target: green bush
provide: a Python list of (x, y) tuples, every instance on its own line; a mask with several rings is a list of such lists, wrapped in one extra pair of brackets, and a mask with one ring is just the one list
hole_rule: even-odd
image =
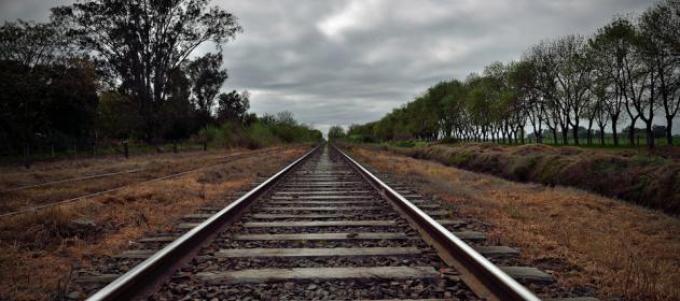
[(266, 122), (258, 120), (248, 125), (244, 125), (231, 122), (227, 122), (221, 125), (210, 125), (203, 129), (191, 139), (200, 144), (206, 140), (211, 146), (224, 147), (238, 147), (257, 148), (269, 146), (282, 143), (313, 143), (321, 140), (322, 136), (320, 131), (312, 129), (305, 125), (291, 124), (285, 124), (277, 122)]

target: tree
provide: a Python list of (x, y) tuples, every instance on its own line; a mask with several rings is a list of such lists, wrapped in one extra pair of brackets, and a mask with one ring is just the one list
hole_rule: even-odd
[(277, 112), (275, 119), (277, 123), (284, 125), (294, 126), (297, 125), (297, 121), (296, 121), (292, 112), (288, 111)]
[(194, 84), (182, 68), (175, 68), (170, 70), (169, 81), (168, 99), (159, 112), (159, 116), (165, 121), (161, 129), (163, 139), (173, 142), (175, 151), (177, 151), (177, 143), (181, 140), (189, 138), (194, 133), (204, 126), (208, 121), (205, 120), (205, 111), (200, 111), (195, 102), (192, 102), (192, 88), (196, 88)]
[(208, 0), (174, 0), (164, 1), (142, 0), (125, 1), (121, 0), (94, 0), (52, 9), (53, 19), (62, 24), (68, 24), (71, 33), (82, 48), (92, 52), (96, 59), (104, 65), (109, 72), (110, 78), (121, 81), (121, 88), (136, 102), (138, 112), (145, 122), (142, 132), (148, 141), (158, 135), (159, 126), (162, 122), (156, 113), (167, 99), (170, 70), (177, 68), (192, 54), (197, 47), (209, 41), (214, 42), (219, 51), (222, 43), (234, 37), (241, 29), (233, 15), (216, 7), (208, 7)]
[(583, 37), (576, 35), (568, 35), (556, 41), (554, 45), (557, 59), (557, 70), (556, 77), (558, 85), (558, 94), (560, 98), (558, 102), (563, 122), (563, 135), (565, 135), (565, 144), (567, 143), (566, 138), (567, 125), (572, 127), (574, 143), (578, 145), (579, 141), (578, 130), (582, 115), (587, 106), (588, 96), (590, 84), (591, 64), (588, 54), (587, 46)]
[(101, 94), (99, 104), (97, 108), (97, 124), (95, 128), (105, 136), (112, 139), (129, 139), (133, 135), (134, 131), (142, 122), (141, 116), (138, 115), (135, 109), (135, 103), (124, 95), (116, 91), (106, 91)]
[[(669, 145), (673, 143), (672, 134), (673, 120), (680, 109), (680, 65), (679, 39), (680, 35), (680, 2), (667, 0), (645, 11), (640, 18), (640, 29), (644, 45), (644, 55), (650, 63), (650, 68), (654, 70), (650, 76), (657, 77), (657, 87), (650, 86), (651, 94), (656, 93), (663, 108), (666, 121), (666, 138)], [(649, 137), (654, 137), (651, 125), (652, 120), (646, 120), (648, 140), (654, 141)]]
[[(0, 29), (0, 75), (3, 80), (0, 84), (0, 132), (5, 132), (14, 144), (13, 148), (23, 147), (25, 167), (30, 167), (31, 146), (39, 139), (51, 137), (50, 123), (57, 117), (54, 113), (70, 104), (67, 99), (60, 99), (60, 103), (50, 103), (52, 99), (65, 97), (70, 93), (69, 89), (61, 89), (66, 85), (73, 85), (72, 88), (91, 88), (87, 71), (82, 68), (86, 66), (71, 56), (67, 56), (70, 52), (60, 24), (54, 23), (39, 24), (19, 20), (15, 22), (5, 22)], [(84, 95), (74, 95), (85, 99), (94, 94), (94, 91), (77, 90)], [(83, 80), (83, 85), (70, 81), (76, 77)], [(72, 106), (76, 110), (90, 107)]]
[(246, 113), (249, 108), (249, 95), (248, 91), (244, 91), (240, 94), (235, 90), (228, 93), (223, 93), (218, 96), (218, 103), (217, 120), (221, 123), (228, 121), (243, 123), (247, 117)]
[(560, 118), (560, 106), (558, 105), (557, 90), (557, 82), (556, 78), (557, 68), (556, 56), (554, 50), (548, 42), (542, 42), (530, 48), (528, 58), (533, 67), (535, 78), (535, 88), (537, 91), (537, 100), (533, 105), (538, 106), (533, 109), (535, 115), (543, 112), (545, 124), (549, 129), (553, 136), (554, 143), (558, 143), (557, 133), (557, 129)]
[(636, 33), (634, 26), (628, 19), (618, 17), (608, 24), (598, 30), (594, 37), (589, 40), (591, 55), (595, 70), (594, 79), (609, 95), (604, 106), (610, 118), (614, 145), (619, 145), (618, 133), (617, 129), (624, 106), (628, 103), (626, 88), (630, 80), (627, 76), (626, 69), (628, 62), (631, 58), (633, 43)]
[[(10, 61), (15, 62), (20, 65), (32, 68), (43, 65), (48, 65), (63, 57), (69, 44), (63, 34), (64, 30), (58, 23), (37, 23), (24, 21), (20, 19), (15, 22), (5, 22), (0, 29), (0, 61)], [(69, 48), (69, 53), (73, 50)]]
[(228, 76), (226, 70), (221, 69), (222, 61), (222, 57), (221, 53), (213, 54), (209, 53), (204, 56), (189, 62), (185, 68), (185, 72), (188, 80), (191, 86), (191, 100), (196, 110), (198, 124), (203, 128), (212, 122), (212, 112), (214, 105), (214, 101), (221, 87)]
[(649, 148), (655, 147), (655, 141), (653, 131), (653, 121), (659, 103), (658, 99), (660, 94), (660, 90), (664, 84), (662, 81), (666, 72), (666, 66), (668, 57), (664, 50), (662, 45), (652, 31), (657, 29), (655, 14), (649, 10), (639, 18), (639, 33), (635, 45), (635, 58), (640, 74), (639, 89), (640, 93), (631, 99), (633, 106), (638, 113), (641, 120), (645, 123), (646, 143)]
[(331, 127), (328, 132), (328, 138), (331, 142), (335, 140), (341, 139), (345, 137), (345, 133), (344, 129), (340, 126), (336, 126), (338, 125)]
[[(517, 99), (513, 104), (515, 107), (515, 119), (520, 119), (516, 123), (516, 127), (523, 129), (527, 119), (529, 120), (534, 130), (538, 143), (542, 143), (542, 121), (544, 108), (539, 99), (538, 91), (536, 88), (536, 76), (534, 67), (530, 61), (524, 59), (518, 62), (513, 63), (509, 66), (508, 73), (508, 78), (510, 89), (514, 92)], [(521, 138), (524, 139), (524, 134)]]

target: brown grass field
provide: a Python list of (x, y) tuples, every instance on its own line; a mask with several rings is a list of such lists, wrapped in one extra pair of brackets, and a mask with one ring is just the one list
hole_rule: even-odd
[[(307, 150), (307, 146), (294, 146), (267, 153), (261, 152), (244, 158), (213, 166), (175, 178), (139, 185), (132, 185), (116, 192), (34, 213), (18, 215), (0, 219), (0, 300), (53, 300), (59, 291), (63, 291), (68, 284), (70, 272), (80, 267), (88, 267), (91, 258), (116, 254), (127, 247), (130, 242), (149, 233), (166, 230), (183, 215), (188, 213), (203, 205), (226, 198), (231, 194), (250, 185), (259, 176), (268, 176)], [(47, 163), (28, 171), (9, 168), (2, 169), (2, 186), (8, 187), (69, 177), (77, 177), (85, 174), (145, 167), (151, 168), (153, 172), (144, 174), (144, 179), (205, 165), (234, 152), (215, 151), (140, 157), (129, 160), (90, 160)], [(127, 176), (107, 177), (81, 185), (73, 183), (62, 191), (59, 185), (33, 190), (22, 191), (30, 204), (43, 203), (47, 200), (55, 199), (52, 194), (62, 197), (111, 187), (135, 180), (121, 179)]]
[(519, 247), (522, 251), (522, 259), (527, 264), (539, 267), (554, 274), (561, 285), (576, 288), (593, 288), (602, 300), (680, 300), (680, 220), (675, 217), (618, 200), (607, 198), (577, 189), (511, 182), (497, 177), (462, 170), (431, 161), (415, 159), (389, 152), (357, 147), (353, 147), (351, 152), (361, 161), (383, 172), (390, 172), (403, 182), (412, 183), (422, 188), (422, 192), (438, 197), (454, 206), (461, 215), (480, 220), (491, 225), (490, 239), (494, 239), (501, 244)]
[[(253, 152), (243, 149), (234, 149), (228, 151), (190, 152), (174, 154), (170, 153), (136, 156), (127, 160), (120, 156), (106, 158), (75, 160), (68, 160), (38, 163), (29, 170), (22, 167), (0, 167), (0, 214), (28, 209), (37, 206), (61, 201), (105, 190), (112, 189), (177, 173), (227, 161), (229, 157)], [(60, 183), (17, 190), (16, 189), (32, 185), (49, 183), (56, 181), (65, 181)], [(278, 148), (268, 148), (254, 152), (270, 152)], [(78, 180), (79, 178), (102, 174), (104, 176)]]

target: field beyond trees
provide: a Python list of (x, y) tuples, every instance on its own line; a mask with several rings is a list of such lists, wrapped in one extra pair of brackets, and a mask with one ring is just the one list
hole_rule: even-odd
[(536, 144), (514, 146), (500, 145), (488, 143), (475, 143), (452, 145), (433, 145), (407, 148), (383, 145), (379, 147), (410, 157), (430, 160), (473, 171), (487, 173), (515, 181), (540, 183), (551, 186), (557, 185), (574, 187), (598, 193), (605, 196), (619, 198), (646, 207), (660, 210), (675, 215), (680, 214), (680, 150), (673, 148), (658, 150), (658, 154), (652, 155), (640, 150), (601, 150), (572, 147), (558, 147)]

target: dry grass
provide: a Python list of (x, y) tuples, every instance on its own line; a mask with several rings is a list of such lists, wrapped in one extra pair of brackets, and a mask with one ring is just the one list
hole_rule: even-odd
[[(114, 188), (171, 174), (214, 164), (223, 160), (224, 156), (231, 156), (250, 152), (239, 149), (226, 151), (194, 152), (187, 153), (148, 155), (133, 157), (129, 160), (121, 158), (72, 160), (41, 163), (28, 170), (17, 167), (8, 167), (0, 168), (0, 191), (28, 185), (44, 183), (106, 173), (113, 173), (132, 170), (141, 170), (133, 173), (126, 173), (97, 178), (88, 179), (14, 191), (0, 193), (0, 214), (29, 208), (38, 205), (56, 202), (108, 189)], [(269, 151), (272, 149), (265, 149), (261, 151)]]
[(434, 194), (456, 206), (462, 215), (479, 219), (494, 226), (489, 238), (498, 240), (502, 244), (517, 246), (522, 249), (522, 261), (554, 272), (560, 284), (570, 287), (595, 287), (601, 299), (620, 298), (624, 300), (680, 300), (680, 220), (659, 212), (571, 188), (515, 183), (491, 176), (461, 170), (433, 162), (405, 157), (386, 152), (356, 148), (352, 151), (361, 160), (382, 171), (388, 171), (407, 181), (423, 183), (424, 192)]
[(420, 159), (428, 159), (468, 170), (487, 173), (517, 181), (576, 187), (601, 194), (605, 196), (623, 199), (637, 204), (664, 211), (671, 214), (680, 214), (680, 161), (669, 157), (663, 157), (657, 154), (647, 154), (637, 150), (599, 150), (571, 147), (555, 147), (544, 145), (503, 146), (489, 143), (480, 144), (446, 145), (437, 145), (419, 148), (403, 149), (390, 148), (390, 150)]
[(147, 185), (129, 187), (115, 193), (37, 213), (0, 220), (0, 300), (50, 300), (69, 283), (69, 272), (77, 266), (87, 267), (94, 256), (113, 255), (128, 247), (130, 242), (148, 233), (167, 230), (180, 217), (211, 201), (223, 199), (232, 193), (249, 185), (257, 175), (267, 175), (276, 171), (291, 160), (299, 156), (305, 151), (306, 147), (293, 147), (271, 154), (261, 154), (210, 168), (180, 177), (152, 183)]

